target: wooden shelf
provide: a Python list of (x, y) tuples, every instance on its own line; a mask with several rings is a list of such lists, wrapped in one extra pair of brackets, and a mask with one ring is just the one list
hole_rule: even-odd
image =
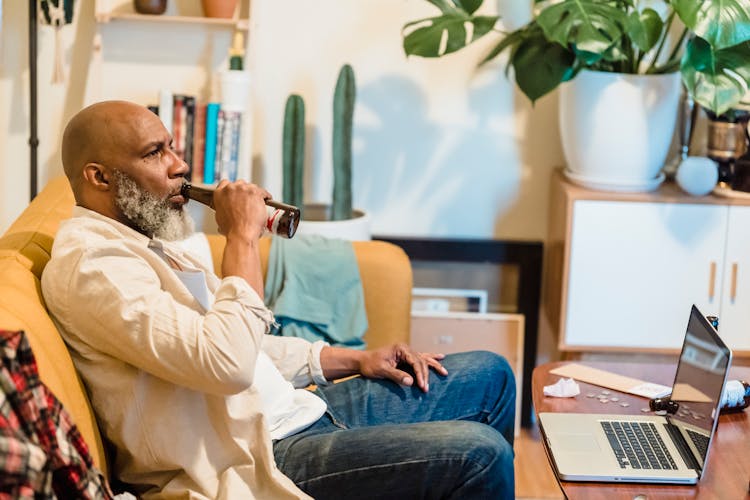
[(98, 23), (107, 23), (113, 21), (147, 22), (156, 23), (195, 24), (224, 27), (232, 27), (239, 30), (247, 31), (249, 23), (248, 19), (222, 18), (211, 18), (199, 16), (152, 15), (133, 13), (99, 13), (95, 16)]

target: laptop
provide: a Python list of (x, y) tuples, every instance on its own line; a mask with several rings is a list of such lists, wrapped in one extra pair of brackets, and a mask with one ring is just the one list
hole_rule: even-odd
[(693, 304), (672, 390), (670, 412), (662, 416), (649, 413), (634, 415), (563, 413), (539, 413), (540, 429), (559, 479), (569, 481), (628, 482), (645, 483), (696, 484), (701, 477), (709, 454), (718, 419), (720, 402), (732, 355), (715, 330)]

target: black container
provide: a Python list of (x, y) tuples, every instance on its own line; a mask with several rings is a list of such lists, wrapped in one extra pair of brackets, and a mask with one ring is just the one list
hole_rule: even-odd
[(157, 15), (163, 14), (166, 10), (167, 4), (167, 0), (134, 0), (134, 8), (136, 12), (140, 14)]

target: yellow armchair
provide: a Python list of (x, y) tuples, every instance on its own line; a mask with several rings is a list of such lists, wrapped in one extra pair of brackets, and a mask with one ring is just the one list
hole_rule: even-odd
[[(40, 289), (41, 274), (50, 256), (51, 246), (61, 220), (69, 217), (75, 202), (67, 181), (63, 176), (52, 180), (14, 222), (0, 239), (0, 329), (25, 331), (35, 355), (41, 379), (61, 401), (72, 416), (89, 447), (96, 465), (106, 473), (108, 469), (102, 440), (86, 393), (63, 341), (47, 313)], [(370, 347), (377, 347), (393, 342), (408, 342), (412, 277), (411, 267), (407, 256), (398, 246), (379, 241), (354, 242), (354, 247), (363, 286), (369, 326), (364, 338)], [(216, 270), (220, 268), (225, 238), (218, 235), (210, 235), (209, 240)], [(271, 240), (263, 242), (264, 273)]]

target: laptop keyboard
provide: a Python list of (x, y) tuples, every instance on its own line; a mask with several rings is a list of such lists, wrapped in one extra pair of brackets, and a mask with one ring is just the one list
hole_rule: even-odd
[(655, 424), (650, 422), (610, 421), (601, 421), (600, 423), (615, 454), (621, 468), (643, 469), (676, 470), (676, 464), (657, 431)]
[(701, 458), (705, 460), (706, 455), (708, 447), (708, 437), (704, 435), (691, 430), (687, 428), (687, 433), (696, 447), (700, 454)]

